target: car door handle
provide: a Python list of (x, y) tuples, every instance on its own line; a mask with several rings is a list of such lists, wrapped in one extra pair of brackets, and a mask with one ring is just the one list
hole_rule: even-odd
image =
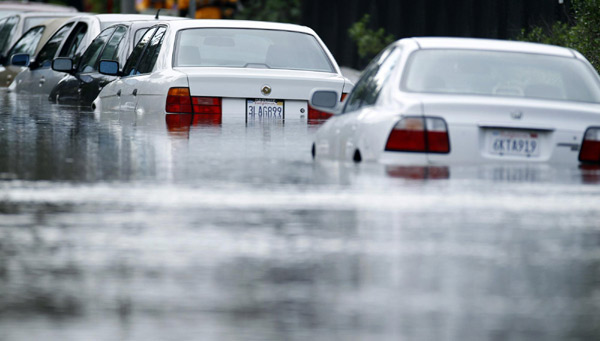
[(41, 77), (39, 81), (40, 85), (44, 84), (46, 80), (45, 81), (45, 77)]
[(137, 89), (134, 89), (132, 93), (133, 96), (137, 96)]
[(120, 97), (121, 95), (121, 90), (119, 89), (116, 94), (118, 94), (116, 95)]

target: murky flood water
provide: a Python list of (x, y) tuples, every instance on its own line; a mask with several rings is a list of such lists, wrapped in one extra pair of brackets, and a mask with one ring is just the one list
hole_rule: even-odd
[(600, 170), (523, 165), (471, 167), (393, 167), (312, 161), (310, 155), (311, 137), (317, 127), (301, 122), (233, 122), (169, 128), (135, 115), (97, 114), (77, 108), (51, 105), (44, 98), (0, 94), (0, 340), (591, 340), (600, 338)]

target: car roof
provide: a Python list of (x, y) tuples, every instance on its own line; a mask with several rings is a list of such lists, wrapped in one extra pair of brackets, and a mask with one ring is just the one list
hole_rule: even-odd
[(316, 34), (313, 30), (305, 26), (293, 24), (269, 22), (242, 20), (221, 20), (199, 19), (190, 20), (171, 22), (168, 24), (175, 29), (190, 28), (236, 28), (259, 29), (290, 31), (303, 32), (303, 33)]
[[(96, 14), (95, 17), (102, 22), (109, 22), (130, 21), (142, 21), (156, 20), (155, 15), (137, 14)], [(160, 15), (158, 20), (177, 20), (184, 19), (184, 18), (173, 16)]]
[(72, 12), (50, 12), (44, 11), (46, 12), (26, 12), (14, 13), (10, 15), (6, 16), (8, 17), (12, 17), (16, 16), (25, 18), (42, 17), (49, 17), (53, 18), (64, 17), (71, 17), (80, 15), (82, 13)]
[(36, 2), (31, 2), (27, 3), (14, 1), (2, 1), (0, 4), (0, 10), (4, 11), (9, 10), (19, 11), (23, 12), (32, 11), (60, 12), (78, 12), (74, 7), (51, 4)]
[(489, 39), (467, 38), (427, 37), (419, 37), (417, 38), (408, 38), (417, 43), (420, 49), (464, 49), (479, 50), (494, 51), (515, 52), (537, 54), (543, 54), (575, 58), (575, 53), (570, 49), (552, 45), (515, 41)]

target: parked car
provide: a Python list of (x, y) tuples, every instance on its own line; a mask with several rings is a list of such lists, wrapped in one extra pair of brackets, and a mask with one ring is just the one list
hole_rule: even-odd
[(334, 99), (339, 94), (329, 91), (315, 91), (312, 98), (312, 106), (337, 113), (318, 129), (311, 151), (314, 157), (358, 161), (365, 160), (396, 164), (431, 164), (511, 162), (539, 162), (576, 164), (580, 162), (600, 162), (600, 78), (588, 61), (579, 53), (570, 49), (548, 45), (494, 40), (447, 38), (409, 38), (394, 42), (375, 58), (365, 70), (343, 107), (338, 105)]
[(51, 65), (53, 60), (58, 57), (64, 57), (73, 59), (75, 65), (89, 44), (102, 30), (116, 23), (141, 20), (155, 20), (154, 16), (148, 15), (126, 14), (100, 14), (96, 15), (83, 15), (72, 18), (66, 22), (44, 46), (37, 55), (33, 58), (26, 54), (12, 55), (10, 64), (29, 67), (17, 76), (8, 90), (19, 92), (25, 92), (35, 94), (49, 94), (54, 87), (66, 74), (52, 70)]
[(17, 54), (21, 54), (36, 55), (42, 47), (57, 30), (69, 18), (58, 18), (56, 19), (51, 19), (37, 26), (33, 27), (22, 36), (8, 51), (5, 58), (0, 58), (0, 87), (6, 87), (10, 85), (16, 75), (26, 68), (22, 67), (10, 65), (10, 56)]
[(36, 2), (8, 1), (2, 1), (0, 4), (0, 18), (17, 13), (28, 12), (77, 12), (76, 8), (70, 6), (66, 6)]
[[(157, 23), (153, 21), (144, 21), (126, 22), (114, 25), (102, 31), (91, 43), (83, 54), (76, 68), (72, 67), (76, 64), (72, 58), (58, 58), (54, 60), (52, 67), (55, 71), (68, 73), (52, 90), (49, 97), (51, 101), (63, 103), (76, 103), (82, 105), (89, 106), (97, 96), (101, 89), (107, 84), (116, 79), (117, 76), (105, 75), (98, 72), (98, 65), (101, 60), (113, 60), (119, 62), (119, 65), (123, 65), (134, 47), (149, 28)], [(162, 17), (166, 20), (179, 20), (185, 18), (173, 17)]]
[(8, 56), (6, 54), (9, 48), (27, 31), (34, 26), (38, 25), (47, 20), (60, 17), (67, 18), (77, 15), (75, 12), (27, 12), (23, 13), (17, 13), (0, 19), (0, 59), (4, 59)]
[(228, 120), (305, 120), (318, 113), (306, 104), (313, 88), (327, 88), (342, 93), (349, 92), (353, 84), (343, 77), (336, 62), (326, 47), (313, 30), (297, 25), (251, 21), (219, 20), (191, 20), (187, 21), (173, 21), (157, 25), (149, 30), (135, 47), (122, 69), (116, 61), (100, 61), (99, 71), (105, 74), (119, 75), (120, 78), (104, 87), (93, 105), (97, 110), (124, 111), (135, 111), (142, 116), (158, 117), (172, 125), (180, 122), (190, 124), (209, 117), (220, 124)]

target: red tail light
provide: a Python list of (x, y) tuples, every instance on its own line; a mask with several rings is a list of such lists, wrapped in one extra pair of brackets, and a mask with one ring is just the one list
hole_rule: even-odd
[(600, 127), (594, 127), (592, 128), (588, 128), (584, 135), (584, 136), (579, 156), (579, 161), (583, 162), (587, 162), (600, 163)]
[(385, 150), (390, 151), (442, 153), (449, 153), (450, 149), (448, 131), (446, 123), (442, 118), (432, 117), (405, 117), (398, 122), (389, 135)]
[(348, 95), (348, 93), (342, 93), (340, 100), (340, 102), (343, 102), (346, 98)]
[(317, 110), (308, 105), (308, 119), (309, 123), (320, 123), (326, 120), (332, 116), (333, 116), (333, 114), (326, 112)]
[(215, 97), (192, 97), (193, 110), (195, 114), (205, 114), (222, 115), (222, 102), (221, 98)]

